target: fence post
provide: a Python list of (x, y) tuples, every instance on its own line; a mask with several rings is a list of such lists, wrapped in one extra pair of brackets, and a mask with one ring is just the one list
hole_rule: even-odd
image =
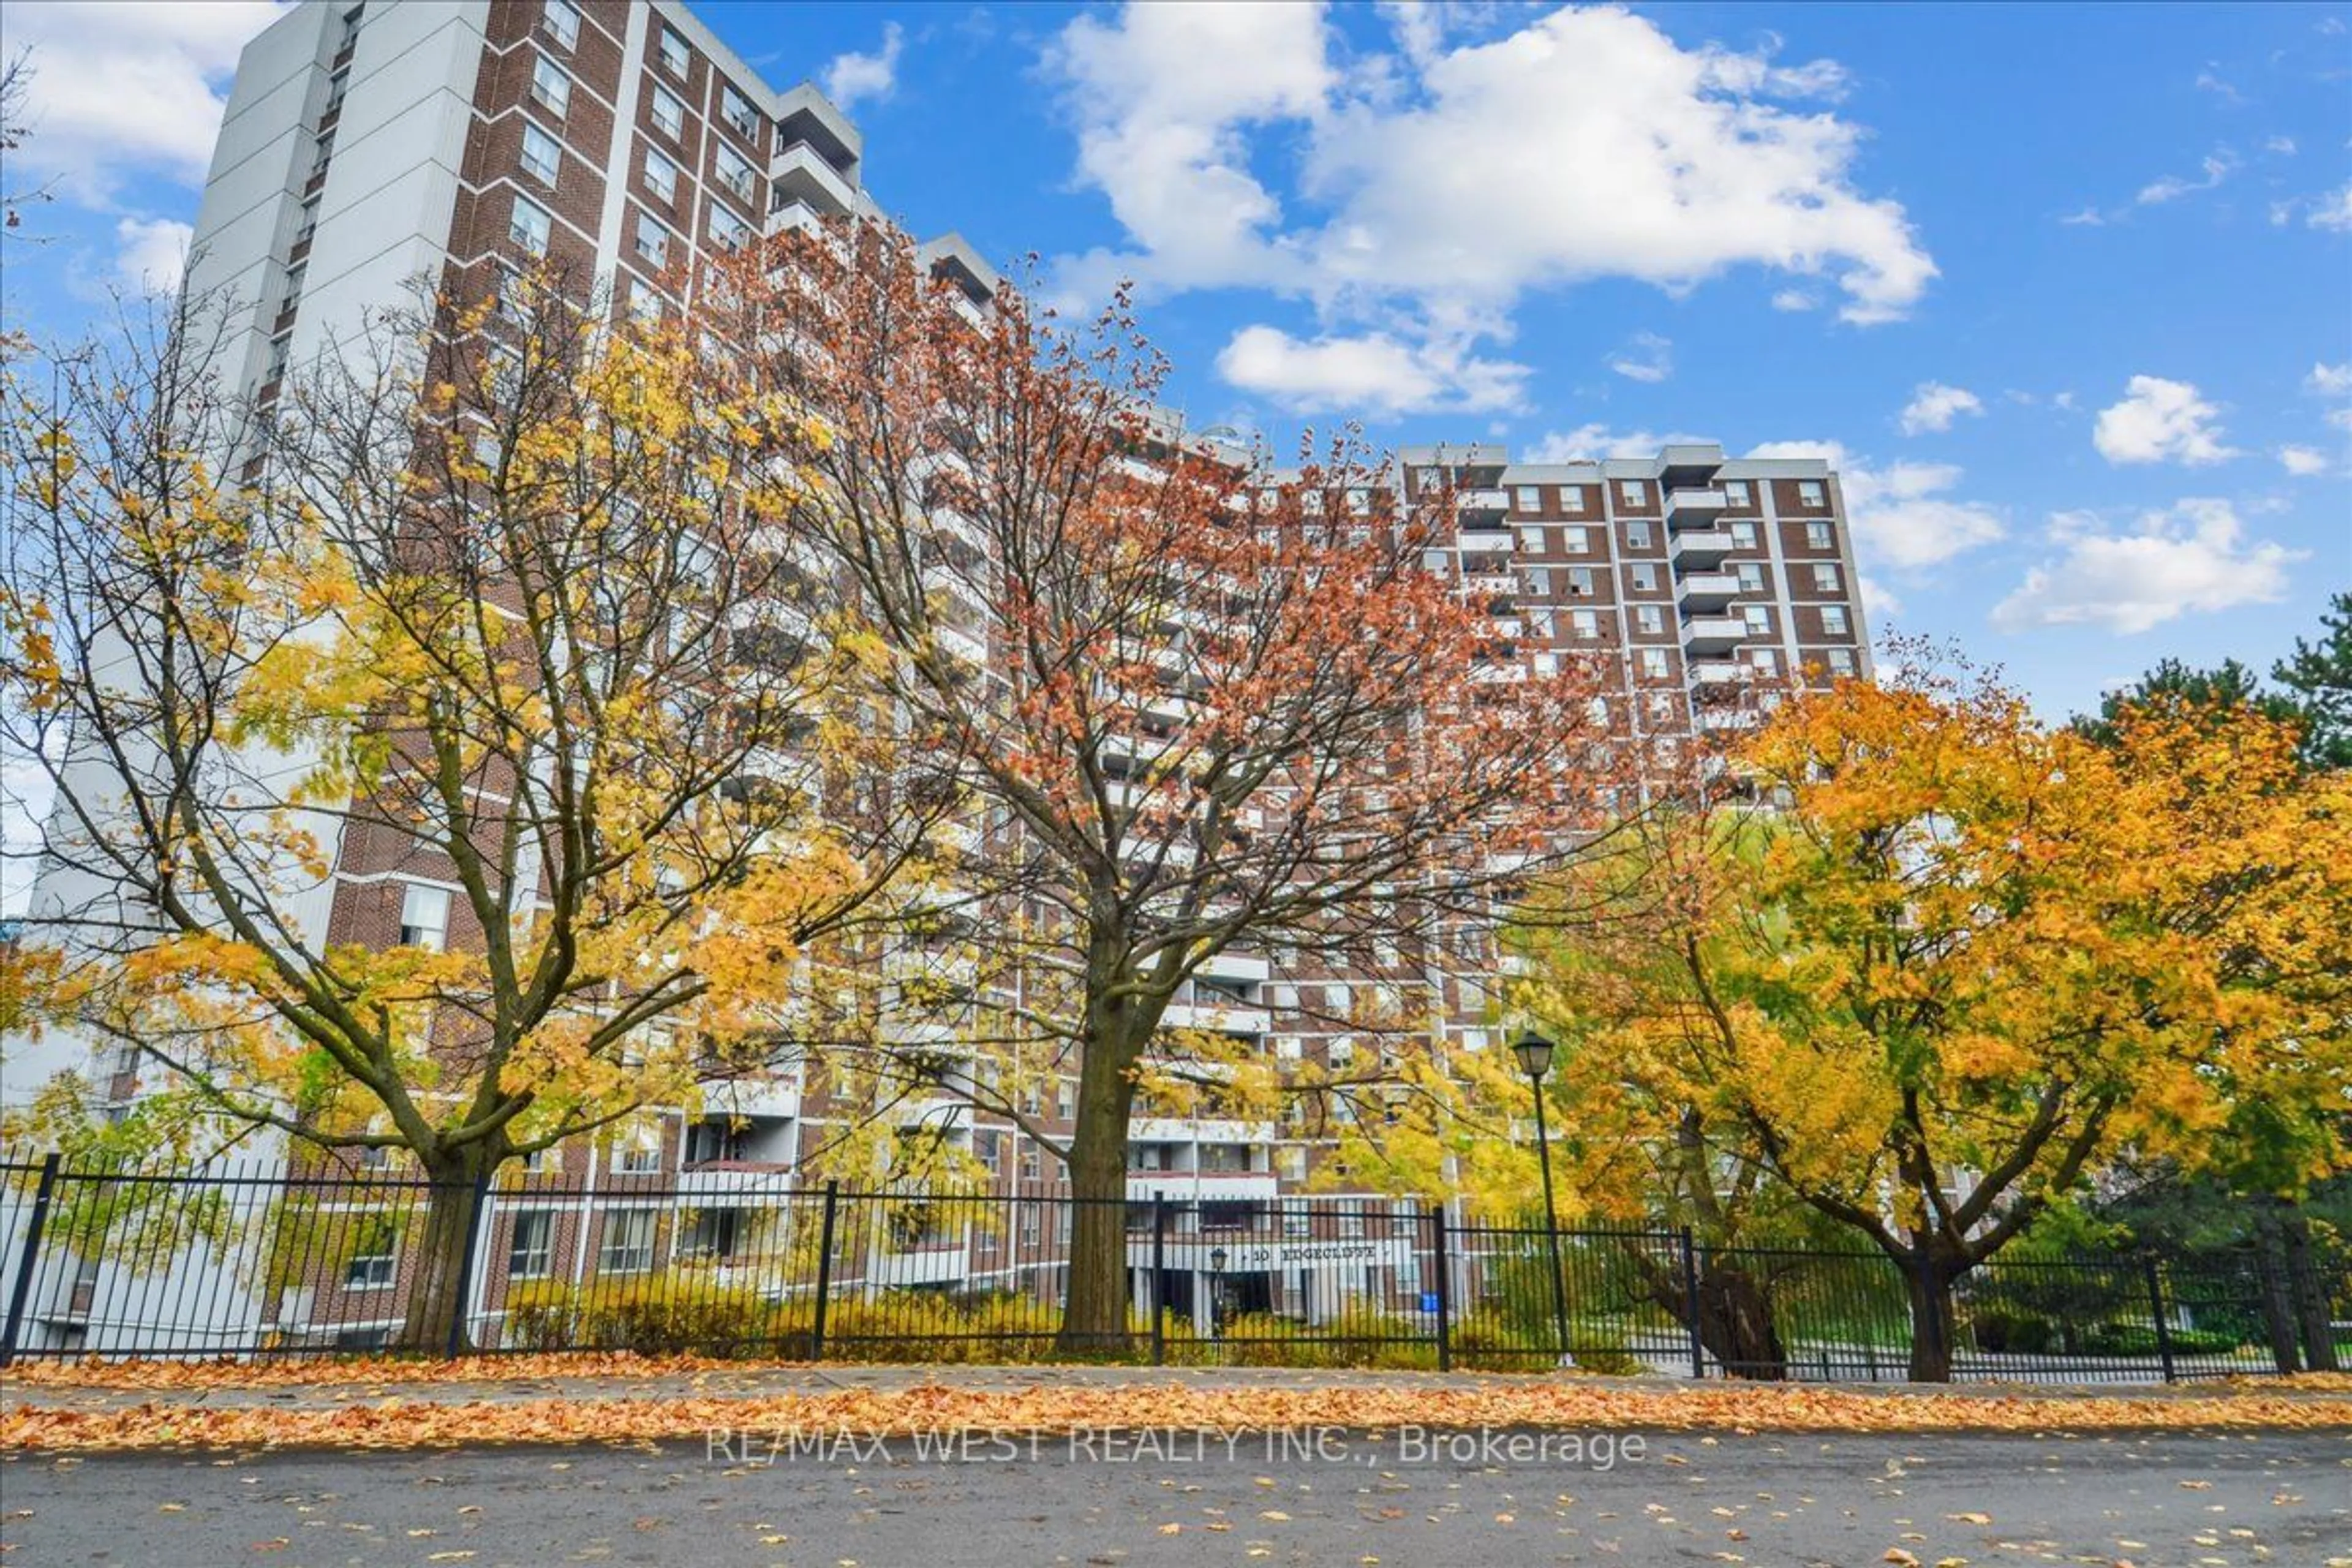
[(473, 1300), (475, 1274), (491, 1181), (490, 1173), (486, 1171), (475, 1180), (461, 1258), (446, 1346), (446, 1359), (457, 1359), (466, 1344), (465, 1330)]
[(0, 1368), (12, 1364), (17, 1350), (21, 1327), (28, 1300), (31, 1283), (61, 1163), (60, 1153), (54, 1150), (46, 1155), (41, 1169), (16, 1274), (6, 1310), (4, 1327), (0, 1327)]
[(1164, 1190), (1153, 1194), (1153, 1232), (1150, 1291), (1152, 1314), (1150, 1331), (1151, 1363), (1156, 1366), (1164, 1364), (1165, 1308), (1165, 1247), (1167, 1229), (1167, 1208)]
[(1692, 1228), (1687, 1226), (1681, 1228), (1680, 1237), (1684, 1266), (1685, 1307), (1691, 1354), (1692, 1374), (1696, 1381), (1705, 1377), (1705, 1352), (1700, 1323), (1701, 1300), (1696, 1242)]
[(2176, 1381), (2176, 1370), (2159, 1268), (2155, 1254), (2150, 1250), (2142, 1254), (2144, 1276), (2152, 1311), (2155, 1335), (2164, 1380), (2168, 1384)]
[(1444, 1207), (1443, 1204), (1425, 1205), (1433, 1231), (1435, 1279), (1436, 1321), (1439, 1371), (1451, 1372), (1451, 1283)]
[(816, 1292), (813, 1323), (811, 1360), (815, 1363), (823, 1359), (826, 1326), (827, 1306), (835, 1231), (838, 1188), (837, 1180), (828, 1180), (824, 1188), (824, 1205), (822, 1216)]

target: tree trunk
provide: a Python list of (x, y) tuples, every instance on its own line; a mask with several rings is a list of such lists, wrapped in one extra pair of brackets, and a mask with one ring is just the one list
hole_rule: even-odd
[(1913, 1382), (1948, 1383), (1951, 1380), (1954, 1334), (1952, 1285), (1957, 1271), (1929, 1247), (1921, 1245), (1901, 1258), (1906, 1276), (1912, 1334), (1908, 1375)]
[(471, 1287), (469, 1242), (473, 1235), (478, 1173), (461, 1164), (444, 1172), (429, 1173), (432, 1181), (421, 1230), (411, 1256), (404, 1322), (395, 1345), (401, 1350), (436, 1356), (473, 1350), (470, 1327), (462, 1321)]
[(1698, 1332), (1701, 1343), (1732, 1376), (1756, 1381), (1780, 1381), (1788, 1375), (1786, 1352), (1779, 1335), (1769, 1297), (1756, 1279), (1744, 1268), (1710, 1261), (1697, 1279)]
[(2329, 1294), (2312, 1251), (2308, 1219), (2299, 1212), (2288, 1211), (2282, 1215), (2280, 1228), (2287, 1283), (2300, 1331), (2305, 1367), (2312, 1372), (2336, 1372), (2341, 1369), (2335, 1347)]
[(1074, 1211), (1063, 1320), (1055, 1348), (1065, 1355), (1089, 1358), (1123, 1354), (1129, 1349), (1129, 1282), (1125, 1219), (1128, 1134), (1135, 1092), (1133, 1066), (1140, 1038), (1129, 1006), (1108, 1007), (1089, 999), (1090, 1026), (1081, 1061), (1076, 1114), (1067, 1164)]
[(2298, 1330), (2284, 1263), (2286, 1246), (2276, 1200), (2264, 1200), (2257, 1208), (2255, 1258), (2263, 1321), (2276, 1371), (2284, 1375), (2303, 1370), (2298, 1350)]

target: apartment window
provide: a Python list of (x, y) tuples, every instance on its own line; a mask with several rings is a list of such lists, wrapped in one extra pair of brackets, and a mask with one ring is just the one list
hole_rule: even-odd
[(1837, 564), (1828, 563), (1815, 563), (1812, 568), (1813, 584), (1816, 591), (1825, 593), (1835, 593), (1841, 590), (1840, 570)]
[(1637, 626), (1641, 633), (1651, 636), (1662, 635), (1664, 629), (1663, 607), (1655, 605), (1637, 605), (1635, 611)]
[(684, 78), (689, 69), (692, 51), (684, 38), (674, 29), (666, 26), (662, 28), (658, 47), (659, 59), (664, 68), (676, 77)]
[(728, 123), (748, 139), (756, 141), (758, 133), (758, 113), (750, 101), (730, 84), (722, 88), (722, 113)]
[(1528, 623), (1530, 638), (1538, 641), (1551, 641), (1555, 634), (1555, 613), (1549, 606), (1538, 606), (1529, 610)]
[(659, 152), (648, 147), (646, 153), (643, 179), (646, 189), (664, 203), (674, 201), (678, 172), (676, 163)]
[(335, 131), (330, 130), (320, 133), (314, 139), (313, 156), (310, 173), (313, 177), (324, 174), (331, 164), (335, 139)]
[(748, 160), (730, 147), (721, 145), (718, 151), (717, 166), (722, 183), (747, 205), (756, 205), (756, 192), (753, 168)]
[(1648, 550), (1652, 543), (1652, 531), (1649, 522), (1637, 521), (1628, 523), (1626, 531), (1628, 547), (1634, 550)]
[(751, 227), (747, 221), (728, 209), (714, 205), (711, 211), (710, 228), (712, 239), (719, 248), (729, 251), (739, 250), (751, 238)]
[(1539, 512), (1541, 509), (1540, 488), (1534, 486), (1522, 486), (1516, 489), (1515, 505), (1519, 511), (1528, 513)]
[(561, 47), (569, 51), (576, 46), (581, 21), (581, 14), (571, 0), (544, 0), (541, 14), (541, 28)]
[(1800, 480), (1797, 487), (1801, 505), (1807, 508), (1820, 508), (1826, 505), (1825, 485), (1822, 482), (1814, 480)]
[(297, 309), (304, 290), (307, 274), (307, 263), (298, 263), (289, 268), (286, 277), (280, 311), (291, 311)]
[(656, 1215), (652, 1210), (622, 1210), (608, 1213), (604, 1218), (598, 1257), (599, 1272), (612, 1274), (640, 1273), (650, 1268), (653, 1259)]
[(396, 1268), (397, 1227), (390, 1217), (372, 1215), (361, 1220), (352, 1255), (345, 1267), (344, 1286), (352, 1289), (374, 1289), (392, 1285)]
[(1835, 544), (1832, 523), (1822, 521), (1816, 521), (1806, 523), (1806, 536), (1809, 548), (1818, 551), (1828, 551), (1833, 549)]
[(1779, 672), (1779, 656), (1776, 650), (1766, 647), (1748, 649), (1748, 658), (1752, 667), (1760, 676), (1772, 677)]
[(684, 123), (684, 107), (681, 100), (666, 89), (656, 86), (654, 89), (651, 107), (651, 116), (657, 129), (674, 141), (682, 137)]
[(664, 316), (663, 303), (657, 289), (643, 279), (632, 278), (629, 284), (628, 305), (632, 319), (641, 327), (658, 326)]
[(553, 1223), (553, 1215), (542, 1212), (519, 1215), (515, 1221), (509, 1258), (508, 1275), (510, 1279), (543, 1279), (550, 1272)]
[(399, 936), (400, 944), (439, 952), (446, 942), (450, 897), (448, 889), (411, 882), (404, 888)]
[(523, 131), (520, 162), (524, 171), (549, 186), (556, 184), (561, 161), (561, 144), (555, 137), (535, 124), (526, 124)]
[(1647, 493), (1646, 482), (1642, 480), (1627, 479), (1619, 481), (1620, 504), (1636, 507), (1645, 505)]
[(1570, 612), (1570, 625), (1574, 637), (1582, 639), (1590, 639), (1599, 637), (1598, 613), (1589, 609), (1577, 609)]
[(310, 241), (314, 237), (319, 219), (321, 197), (314, 195), (303, 203), (299, 210), (299, 220), (293, 242), (298, 245)]
[(1587, 567), (1570, 567), (1569, 571), (1569, 583), (1571, 595), (1581, 596), (1591, 596), (1594, 591), (1592, 569)]
[(551, 219), (545, 210), (528, 201), (519, 198), (514, 203), (510, 217), (509, 238), (520, 248), (535, 257), (542, 257), (546, 254), (551, 231)]
[(1634, 563), (1630, 567), (1631, 579), (1633, 589), (1643, 593), (1654, 592), (1658, 586), (1657, 569), (1654, 564), (1646, 563)]
[(1586, 508), (1584, 491), (1581, 486), (1562, 486), (1559, 489), (1560, 504), (1563, 510), (1570, 512), (1582, 512)]
[(1853, 650), (1843, 647), (1834, 647), (1826, 651), (1828, 667), (1833, 675), (1842, 678), (1853, 678), (1857, 672), (1857, 662)]
[(339, 110), (345, 99), (348, 90), (350, 76), (349, 67), (331, 75), (329, 83), (329, 94), (322, 110), (322, 117)]
[(1725, 480), (1722, 487), (1727, 504), (1743, 508), (1751, 504), (1752, 499), (1748, 482), (1744, 480)]
[(660, 268), (667, 264), (670, 230), (648, 214), (640, 212), (636, 227), (635, 250), (639, 257), (654, 267)]
[(540, 56), (534, 63), (530, 90), (531, 97), (560, 118), (566, 113), (572, 83), (569, 75), (549, 57)]
[(1591, 548), (1591, 531), (1589, 528), (1579, 525), (1571, 525), (1563, 530), (1566, 552), (1570, 553), (1588, 553)]
[(270, 344), (264, 378), (265, 383), (282, 380), (288, 368), (290, 347), (290, 334), (272, 341)]
[(1748, 632), (1751, 635), (1769, 636), (1772, 630), (1772, 616), (1769, 605), (1751, 605), (1742, 607), (1742, 616)]
[(731, 1258), (736, 1255), (740, 1227), (741, 1211), (731, 1206), (699, 1209), (685, 1243), (688, 1255), (714, 1258)]
[(616, 1139), (614, 1154), (615, 1171), (621, 1173), (640, 1174), (656, 1173), (661, 1167), (661, 1139), (657, 1130), (649, 1126), (640, 1126), (629, 1130)]
[(1825, 605), (1821, 608), (1820, 613), (1822, 632), (1826, 635), (1836, 636), (1847, 635), (1850, 629), (1847, 613), (1843, 605)]
[(1753, 549), (1757, 547), (1758, 536), (1754, 521), (1734, 521), (1729, 529), (1736, 547), (1741, 549)]
[(1521, 550), (1530, 553), (1541, 553), (1546, 550), (1545, 531), (1541, 526), (1523, 526), (1518, 531)]
[(1743, 594), (1758, 594), (1765, 592), (1764, 567), (1759, 563), (1738, 563), (1735, 566), (1739, 590)]
[(1664, 649), (1654, 647), (1646, 647), (1640, 650), (1641, 668), (1642, 673), (1645, 678), (1655, 679), (1664, 679), (1670, 673), (1668, 656)]

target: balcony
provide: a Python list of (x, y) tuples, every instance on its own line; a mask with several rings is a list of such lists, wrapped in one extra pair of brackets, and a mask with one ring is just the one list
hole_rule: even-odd
[(1461, 581), (1461, 588), (1465, 596), (1489, 598), (1497, 595), (1516, 595), (1521, 589), (1517, 574), (1510, 573), (1476, 573), (1465, 574)]
[(1753, 730), (1761, 723), (1762, 715), (1752, 709), (1736, 708), (1701, 708), (1696, 714), (1701, 730), (1718, 731)]
[(1502, 527), (1501, 518), (1509, 510), (1509, 491), (1500, 488), (1475, 488), (1463, 489), (1456, 493), (1456, 510), (1464, 527)]
[(1735, 686), (1748, 684), (1753, 680), (1755, 672), (1751, 666), (1736, 660), (1695, 660), (1688, 665), (1688, 674), (1693, 684), (1698, 686)]
[(1265, 1035), (1271, 1028), (1271, 1016), (1265, 1009), (1252, 1007), (1171, 1003), (1165, 1008), (1161, 1020), (1162, 1028), (1203, 1030), (1231, 1035)]
[(1718, 529), (1675, 531), (1669, 537), (1669, 552), (1678, 567), (1687, 563), (1695, 566), (1701, 563), (1718, 562), (1739, 546), (1729, 531)]
[[(1273, 1121), (1251, 1121), (1225, 1118), (1145, 1118), (1134, 1120), (1128, 1137), (1130, 1143), (1192, 1143), (1260, 1144), (1272, 1142), (1276, 1134)], [(1181, 1175), (1189, 1179), (1198, 1173), (1189, 1171), (1130, 1172), (1130, 1175)], [(1271, 1176), (1271, 1173), (1229, 1173), (1234, 1175), (1253, 1174)]]
[(985, 643), (978, 637), (946, 625), (938, 625), (933, 627), (933, 637), (939, 647), (951, 658), (976, 668), (985, 668), (987, 661), (987, 650)]
[(1738, 617), (1696, 616), (1684, 619), (1681, 629), (1685, 648), (1694, 656), (1706, 652), (1724, 652), (1736, 648), (1747, 635), (1746, 623)]
[(1721, 608), (1741, 591), (1740, 580), (1735, 574), (1696, 572), (1679, 577), (1676, 584), (1677, 593), (1686, 607), (1696, 610), (1701, 607)]
[(1218, 953), (1205, 962), (1197, 973), (1206, 978), (1234, 983), (1258, 984), (1266, 982), (1272, 970), (1267, 959), (1226, 952)]
[(1684, 488), (1669, 490), (1666, 499), (1667, 521), (1670, 528), (1710, 526), (1727, 504), (1727, 498), (1721, 489), (1711, 488)]
[(827, 216), (847, 216), (855, 211), (857, 192), (855, 184), (842, 174), (811, 142), (795, 141), (782, 147), (771, 169), (771, 182), (781, 205), (799, 202)]

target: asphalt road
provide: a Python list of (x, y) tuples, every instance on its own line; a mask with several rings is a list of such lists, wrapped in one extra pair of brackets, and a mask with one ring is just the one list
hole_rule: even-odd
[(1263, 1434), (1224, 1442), (1213, 1435), (974, 1439), (953, 1457), (836, 1443), (821, 1452), (780, 1452), (751, 1437), (714, 1454), (708, 1444), (385, 1454), (133, 1455), (79, 1460), (13, 1455), (0, 1468), (0, 1531), (6, 1568), (86, 1564), (310, 1565), (793, 1564), (797, 1568), (944, 1568), (952, 1564), (1393, 1564), (1422, 1568), (1506, 1568), (1537, 1563), (1832, 1565), (2067, 1563), (2308, 1568), (2352, 1561), (2352, 1434), (1849, 1437), (1595, 1433), (1578, 1454), (1557, 1434), (1549, 1455), (1507, 1446), (1331, 1429), (1272, 1452)]

